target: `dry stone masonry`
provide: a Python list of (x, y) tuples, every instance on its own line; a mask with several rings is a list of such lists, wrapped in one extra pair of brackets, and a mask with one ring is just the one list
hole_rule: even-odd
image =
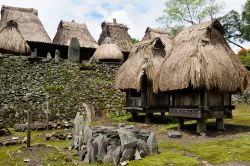
[[(11, 126), (16, 123), (26, 123), (26, 110), (32, 110), (32, 119), (43, 122), (46, 120), (46, 115), (44, 111), (47, 107), (47, 101), (50, 112), (49, 117), (50, 121), (55, 120), (66, 120), (68, 121), (75, 116), (76, 112), (86, 112), (83, 103), (92, 104), (98, 114), (110, 116), (111, 115), (122, 115), (124, 112), (123, 108), (124, 102), (124, 94), (114, 88), (115, 74), (119, 67), (118, 65), (92, 64), (75, 64), (68, 61), (67, 60), (47, 58), (42, 59), (38, 58), (7, 56), (0, 56), (0, 83), (1, 87), (0, 92), (0, 122), (7, 126)], [(29, 98), (26, 97), (28, 93)]]

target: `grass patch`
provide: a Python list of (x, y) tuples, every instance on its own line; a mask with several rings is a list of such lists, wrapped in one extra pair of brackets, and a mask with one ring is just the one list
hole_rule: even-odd
[(141, 166), (146, 165), (151, 166), (164, 166), (170, 164), (172, 164), (176, 166), (183, 166), (181, 165), (190, 166), (194, 166), (199, 164), (199, 162), (197, 159), (187, 156), (185, 156), (179, 153), (175, 152), (163, 152), (157, 155), (150, 156), (142, 160), (136, 161), (131, 161), (129, 164), (129, 165), (134, 166)]

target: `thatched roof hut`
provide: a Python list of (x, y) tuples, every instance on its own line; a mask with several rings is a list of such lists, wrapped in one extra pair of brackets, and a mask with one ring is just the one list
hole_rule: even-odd
[(243, 91), (246, 87), (249, 81), (249, 73), (241, 63), (239, 59), (231, 49), (223, 36), (223, 28), (220, 22), (216, 20), (214, 20), (187, 28), (179, 32), (175, 37), (173, 41), (173, 48), (170, 56), (166, 58), (160, 69), (154, 82), (154, 91), (168, 91), (184, 89), (190, 87), (194, 89), (200, 88), (204, 88), (208, 90), (214, 90), (224, 92), (229, 92), (233, 93), (237, 91)]
[(172, 49), (172, 38), (171, 40), (169, 34), (165, 30), (157, 28), (152, 28), (148, 27), (145, 32), (145, 34), (143, 38), (142, 37), (142, 41), (150, 39), (157, 37), (161, 38), (162, 42), (165, 44), (165, 48), (166, 54), (168, 54), (169, 55)]
[(90, 48), (97, 48), (98, 46), (97, 42), (95, 40), (91, 35), (86, 25), (87, 24), (81, 24), (74, 22), (76, 21), (69, 22), (63, 21), (61, 20), (58, 26), (56, 35), (55, 36), (52, 43), (64, 45), (69, 45), (71, 39), (75, 37), (76, 38), (79, 40), (80, 44), (81, 47)]
[(124, 61), (124, 59), (123, 54), (119, 48), (116, 44), (112, 42), (111, 38), (107, 37), (104, 41), (96, 50), (92, 58), (96, 61), (99, 62), (118, 62), (120, 63)]
[(6, 22), (5, 24), (0, 31), (0, 52), (3, 53), (10, 53), (20, 55), (18, 54), (26, 55), (30, 55), (31, 51), (28, 45), (19, 31), (17, 23), (13, 20)]
[(162, 42), (160, 38), (156, 38), (152, 39), (143, 41), (135, 45), (132, 50), (129, 56), (129, 58), (120, 68), (117, 73), (116, 82), (116, 88), (123, 90), (130, 89), (135, 89), (138, 91), (142, 90), (141, 89), (141, 80), (143, 75), (146, 75), (148, 80), (151, 81), (153, 80), (160, 66), (164, 60), (165, 55), (166, 56), (164, 43)]
[(18, 29), (19, 29), (23, 37), (26, 41), (43, 42), (50, 43), (51, 41), (41, 22), (38, 17), (38, 11), (34, 9), (30, 8), (21, 8), (6, 6), (3, 5), (1, 11), (1, 20), (0, 27), (1, 27), (5, 26), (6, 22), (12, 20), (16, 21), (18, 25)]
[(133, 46), (132, 39), (128, 33), (128, 29), (129, 29), (126, 25), (122, 24), (116, 22), (116, 19), (113, 19), (113, 22), (108, 22), (104, 21), (101, 25), (102, 29), (102, 32), (98, 41), (98, 44), (101, 45), (105, 39), (106, 37), (110, 37), (115, 44), (117, 44), (121, 51), (126, 52), (130, 52)]

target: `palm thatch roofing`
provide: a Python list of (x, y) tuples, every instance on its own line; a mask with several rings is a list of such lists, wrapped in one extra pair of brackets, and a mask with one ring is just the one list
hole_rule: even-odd
[(104, 41), (106, 37), (110, 37), (112, 41), (116, 44), (117, 44), (121, 51), (126, 52), (130, 52), (132, 48), (133, 44), (132, 39), (129, 34), (128, 31), (129, 28), (126, 25), (122, 24), (116, 22), (116, 19), (114, 19), (113, 22), (108, 22), (104, 21), (101, 25), (102, 29), (102, 34), (101, 32), (100, 37), (98, 41), (98, 44), (101, 45)]
[(162, 41), (165, 45), (165, 50), (167, 55), (169, 55), (172, 49), (172, 40), (169, 35), (165, 30), (158, 28), (152, 28), (148, 27), (145, 32), (145, 34), (143, 38), (142, 37), (142, 41), (145, 40), (151, 39), (156, 37), (160, 37)]
[(94, 59), (98, 62), (102, 60), (111, 60), (119, 62), (123, 62), (124, 60), (123, 54), (119, 48), (116, 44), (112, 42), (111, 38), (107, 37), (104, 41), (96, 50), (93, 56), (93, 60)]
[(152, 81), (155, 77), (156, 74), (164, 60), (164, 58), (166, 55), (165, 50), (165, 46), (161, 39), (157, 37), (157, 38), (146, 40), (139, 43), (134, 46), (130, 54), (130, 56), (128, 60), (121, 66), (117, 73), (116, 80), (116, 85), (115, 85), (117, 89), (125, 90), (128, 89), (135, 89), (138, 91), (142, 90), (141, 89), (141, 80), (143, 75), (147, 76), (148, 81)]
[(58, 26), (56, 35), (55, 36), (53, 40), (53, 43), (57, 44), (66, 45), (68, 46), (70, 44), (70, 40), (73, 38), (77, 38), (78, 39), (80, 43), (80, 47), (91, 48), (97, 48), (98, 46), (97, 42), (95, 40), (91, 35), (88, 29), (86, 24), (83, 24), (77, 23), (73, 20), (72, 22), (68, 22), (64, 21), (61, 20)]
[(51, 43), (51, 39), (50, 39), (41, 22), (38, 17), (38, 11), (34, 9), (30, 8), (21, 8), (6, 6), (3, 5), (1, 11), (1, 20), (0, 27), (6, 26), (5, 25), (5, 23), (11, 20), (12, 20), (16, 21), (18, 25), (18, 29), (19, 29), (24, 39), (27, 41), (42, 42)]
[(239, 59), (231, 49), (223, 36), (223, 27), (218, 20), (211, 21), (192, 26), (181, 31), (176, 35), (173, 41), (173, 48), (169, 57), (165, 59), (154, 81), (154, 91), (167, 91), (184, 89), (190, 87), (194, 89), (199, 88), (204, 88), (208, 90), (214, 89), (223, 92), (235, 92), (244, 90), (249, 82), (249, 73), (241, 63)]
[(31, 51), (28, 45), (19, 31), (17, 23), (13, 20), (6, 22), (4, 27), (0, 30), (0, 52), (3, 53), (10, 53), (15, 54), (30, 55)]

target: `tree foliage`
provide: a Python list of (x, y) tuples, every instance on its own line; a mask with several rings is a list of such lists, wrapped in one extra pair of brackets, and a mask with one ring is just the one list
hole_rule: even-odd
[(226, 39), (233, 40), (238, 40), (242, 42), (242, 34), (240, 28), (241, 30), (241, 18), (240, 14), (236, 11), (234, 10), (232, 10), (230, 11), (222, 17), (220, 19), (221, 23), (222, 23), (224, 28), (224, 32)]
[(250, 0), (247, 0), (247, 1), (244, 6), (242, 13), (242, 25), (240, 30), (241, 30), (242, 35), (245, 40), (250, 41)]
[(162, 22), (170, 32), (176, 32), (185, 26), (187, 23), (193, 25), (201, 22), (208, 19), (214, 19), (220, 8), (220, 5), (213, 0), (167, 0), (165, 4), (166, 6), (165, 11), (164, 9), (164, 14), (162, 17), (158, 18), (158, 21)]
[(140, 40), (135, 38), (132, 38), (132, 43), (135, 44), (140, 42)]

